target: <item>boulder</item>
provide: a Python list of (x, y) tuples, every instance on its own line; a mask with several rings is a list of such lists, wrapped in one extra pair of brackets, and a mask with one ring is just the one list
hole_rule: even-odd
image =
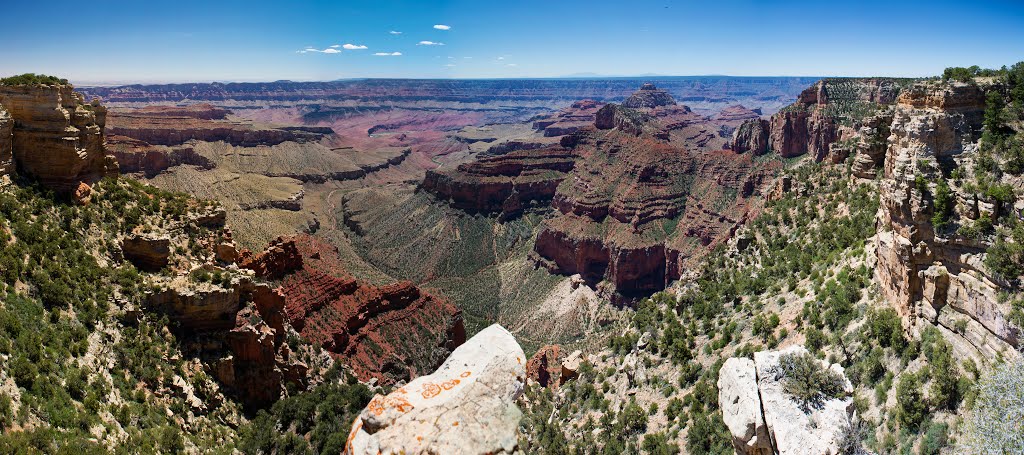
[(549, 345), (541, 348), (530, 358), (526, 365), (527, 377), (530, 382), (539, 384), (542, 387), (558, 387), (561, 371), (559, 363), (562, 352), (561, 346), (557, 345)]
[(723, 413), (723, 419), (733, 437), (732, 441), (737, 453), (742, 454), (772, 455), (771, 443), (761, 406), (757, 383), (757, 376), (754, 361), (746, 358), (729, 358), (720, 369), (718, 382), (719, 400)]
[(376, 395), (354, 422), (344, 453), (350, 455), (379, 454), (509, 454), (517, 450), (517, 431), (522, 414), (514, 401), (522, 394), (525, 383), (525, 355), (513, 336), (498, 324), (485, 329), (456, 349), (434, 373), (416, 379), (386, 396)]
[(808, 354), (804, 347), (797, 345), (783, 350), (756, 352), (753, 359), (729, 359), (719, 372), (719, 403), (723, 413), (723, 418), (732, 435), (734, 448), (738, 454), (821, 455), (837, 455), (844, 432), (848, 430), (854, 413), (851, 384), (846, 379), (841, 366), (818, 360), (823, 368), (828, 368), (842, 375), (846, 394), (839, 398), (825, 398), (820, 404), (806, 408), (784, 390), (779, 358), (785, 354)]

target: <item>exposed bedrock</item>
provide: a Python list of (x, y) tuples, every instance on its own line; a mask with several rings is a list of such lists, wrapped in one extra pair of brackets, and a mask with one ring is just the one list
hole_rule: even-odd
[(434, 373), (417, 378), (387, 395), (376, 395), (354, 421), (344, 453), (350, 455), (393, 454), (518, 454), (518, 428), (522, 413), (515, 402), (524, 390), (526, 380), (525, 355), (513, 336), (501, 326), (492, 324), (454, 351)]
[[(934, 82), (919, 83), (903, 93), (893, 111), (886, 151), (881, 168), (884, 177), (881, 184), (881, 207), (878, 214), (878, 265), (875, 270), (884, 297), (897, 309), (912, 332), (918, 332), (926, 325), (936, 326), (951, 343), (960, 357), (974, 357), (979, 362), (1002, 355), (1013, 355), (1020, 344), (1020, 330), (1008, 323), (1009, 305), (997, 297), (1008, 286), (989, 271), (983, 261), (988, 244), (945, 231), (936, 232), (932, 223), (934, 182), (939, 179), (942, 165), (975, 153), (977, 145), (971, 141), (979, 135), (981, 114), (985, 110), (983, 93), (971, 84)], [(981, 199), (952, 182), (951, 187), (955, 197), (954, 218), (969, 223), (983, 214), (1000, 210), (995, 201)], [(922, 192), (918, 181), (923, 177), (928, 187), (927, 193)]]
[(732, 436), (732, 442), (737, 455), (834, 455), (839, 453), (843, 435), (849, 427), (854, 411), (852, 388), (840, 365), (814, 359), (822, 368), (829, 369), (841, 375), (845, 396), (837, 398), (827, 397), (819, 405), (806, 409), (785, 391), (780, 371), (780, 357), (787, 354), (810, 355), (802, 346), (793, 346), (784, 350), (755, 352), (753, 360), (745, 358), (729, 358), (722, 367), (718, 377), (719, 404), (722, 409), (723, 419)]
[(68, 194), (79, 191), (81, 184), (91, 184), (108, 174), (117, 172), (116, 162), (105, 153), (103, 143), (106, 109), (97, 102), (86, 104), (82, 96), (69, 85), (38, 86), (18, 85), (0, 87), (0, 170), (9, 173), (13, 165), (19, 171), (36, 179), (49, 188)]
[(241, 266), (257, 270), (257, 276), (278, 278), (281, 282), (287, 320), (307, 339), (322, 346), (334, 356), (345, 361), (363, 381), (373, 378), (388, 384), (411, 379), (435, 368), (456, 347), (464, 342), (466, 334), (460, 311), (447, 301), (423, 291), (406, 281), (377, 287), (355, 279), (344, 269), (336, 248), (307, 234), (275, 240), (265, 252), (244, 258)]
[(460, 209), (476, 213), (497, 213), (507, 217), (518, 215), (527, 205), (540, 203), (545, 205), (553, 197), (558, 186), (575, 164), (576, 156), (569, 150), (557, 146), (541, 149), (513, 151), (502, 155), (484, 158), (474, 162), (460, 165), (454, 170), (428, 170), (420, 188)]

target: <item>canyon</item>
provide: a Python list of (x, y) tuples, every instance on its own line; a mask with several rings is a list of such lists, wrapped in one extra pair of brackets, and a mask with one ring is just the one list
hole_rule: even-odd
[[(0, 238), (44, 248), (48, 235), (80, 235), (107, 309), (77, 311), (55, 307), (54, 262), (34, 249), (8, 261), (26, 277), (14, 277), (3, 292), (39, 299), (45, 322), (101, 311), (99, 319), (74, 326), (103, 327), (74, 362), (95, 369), (89, 383), (110, 381), (114, 406), (164, 406), (168, 427), (217, 423), (233, 429), (287, 413), (295, 404), (327, 389), (344, 396), (345, 422), (333, 422), (333, 442), (348, 453), (465, 451), (466, 453), (516, 453), (554, 446), (560, 439), (614, 448), (656, 434), (669, 447), (726, 444), (738, 453), (836, 453), (856, 424), (909, 428), (905, 383), (916, 381), (935, 424), (954, 425), (965, 388), (996, 361), (1020, 356), (1019, 278), (1011, 273), (1016, 252), (994, 263), (994, 253), (1015, 246), (1021, 182), (1012, 162), (991, 144), (993, 97), (1013, 92), (999, 79), (828, 78), (792, 90), (793, 78), (671, 78), (650, 81), (339, 81), (330, 83), (197, 84), (85, 89), (109, 101), (87, 100), (66, 83), (0, 85), (0, 209), (55, 205), (0, 225)], [(149, 329), (160, 362), (134, 367), (112, 351)], [(791, 375), (830, 379), (833, 390), (812, 409), (795, 401)], [(22, 410), (35, 391), (5, 371), (0, 382)], [(273, 437), (319, 438), (313, 430), (281, 426)], [(130, 432), (118, 421), (115, 429), (96, 438), (109, 444)], [(60, 219), (64, 228), (33, 230), (34, 220)], [(795, 103), (781, 105), (776, 90), (790, 90)], [(118, 412), (112, 407), (103, 423), (114, 429)], [(811, 359), (793, 368), (790, 354)]]

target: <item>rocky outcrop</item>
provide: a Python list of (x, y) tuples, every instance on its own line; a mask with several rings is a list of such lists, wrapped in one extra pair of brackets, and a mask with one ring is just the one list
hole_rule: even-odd
[(186, 146), (169, 147), (152, 145), (143, 141), (122, 136), (110, 135), (107, 139), (106, 144), (108, 152), (117, 159), (122, 174), (141, 173), (150, 178), (171, 167), (182, 165), (191, 165), (203, 169), (211, 169), (215, 167), (214, 163), (205, 157), (197, 153), (193, 148)]
[(738, 153), (743, 153), (750, 152), (756, 155), (762, 155), (768, 152), (768, 147), (770, 128), (770, 123), (762, 119), (751, 119), (743, 122), (735, 131), (732, 138), (732, 149)]
[[(802, 92), (795, 103), (772, 115), (769, 124), (769, 147), (783, 157), (792, 157), (810, 154), (819, 162), (828, 159), (834, 163), (841, 162), (851, 152), (845, 148), (832, 150), (833, 144), (846, 138), (841, 124), (846, 123), (859, 128), (865, 113), (894, 103), (906, 83), (902, 80), (873, 78), (875, 79), (824, 79)], [(854, 129), (848, 128), (851, 135)]]
[(121, 247), (123, 256), (138, 268), (148, 272), (157, 272), (168, 265), (170, 253), (170, 236), (166, 234), (152, 233), (130, 233), (122, 239)]
[(476, 213), (497, 213), (507, 218), (516, 216), (531, 204), (546, 204), (553, 197), (558, 186), (575, 164), (576, 157), (572, 152), (561, 147), (549, 147), (543, 149), (514, 151), (498, 156), (483, 158), (473, 162), (459, 165), (455, 170), (428, 170), (420, 188), (460, 209)]
[(551, 115), (538, 118), (533, 123), (533, 128), (539, 131), (543, 131), (543, 135), (546, 137), (562, 136), (573, 133), (593, 123), (597, 112), (605, 104), (591, 100), (582, 100), (574, 103), (567, 108), (562, 109)]
[(465, 332), (461, 312), (450, 303), (421, 290), (407, 281), (383, 286), (375, 286), (355, 279), (346, 271), (336, 249), (322, 241), (306, 234), (275, 240), (265, 252), (243, 259), (242, 266), (256, 270), (257, 276), (280, 280), (285, 301), (284, 306), (288, 322), (306, 339), (324, 348), (335, 357), (349, 365), (360, 379), (365, 381), (376, 378), (379, 382), (389, 384), (410, 379), (433, 369), (454, 349), (465, 341)]
[(583, 359), (582, 351), (577, 350), (568, 354), (560, 345), (550, 345), (540, 348), (526, 363), (526, 374), (528, 382), (537, 384), (543, 387), (557, 388), (577, 377), (579, 369)]
[(663, 106), (668, 106), (675, 105), (676, 101), (673, 98), (667, 91), (659, 89), (652, 83), (644, 83), (637, 92), (634, 93), (628, 98), (622, 102), (622, 106), (629, 108), (637, 109), (644, 108), (651, 109)]
[(524, 367), (525, 355), (511, 334), (498, 325), (491, 325), (455, 350), (434, 373), (416, 379), (386, 396), (376, 395), (353, 423), (344, 453), (348, 455), (391, 454), (509, 454), (517, 451), (517, 430), (522, 414), (514, 401), (523, 393), (526, 376)]
[[(1008, 323), (1009, 305), (996, 297), (1007, 287), (984, 266), (983, 259), (989, 243), (963, 237), (947, 230), (937, 232), (931, 221), (935, 183), (940, 177), (943, 167), (955, 165), (966, 166), (977, 151), (977, 144), (971, 141), (980, 136), (980, 122), (984, 108), (984, 95), (974, 84), (933, 82), (920, 83), (903, 93), (893, 111), (886, 151), (882, 165), (881, 206), (878, 216), (877, 252), (878, 262), (875, 273), (883, 295), (898, 312), (911, 332), (918, 332), (927, 324), (938, 328), (953, 347), (959, 357), (971, 357), (980, 362), (1003, 355), (1015, 355), (1020, 343), (1020, 330)], [(995, 205), (960, 187), (951, 179), (949, 184), (957, 200), (952, 218), (968, 224), (981, 215), (980, 206), (995, 210)]]
[(0, 176), (11, 173), (14, 169), (13, 154), (13, 120), (1, 104), (0, 107)]
[(216, 283), (199, 280), (197, 271), (190, 274), (173, 277), (157, 277), (147, 298), (147, 304), (150, 309), (167, 315), (184, 330), (195, 332), (212, 331), (225, 332), (235, 327), (235, 317), (242, 308), (244, 302), (251, 300), (251, 294), (255, 287), (251, 271), (247, 274), (238, 272), (228, 274), (227, 281)]
[(888, 139), (891, 133), (890, 127), (893, 119), (892, 111), (887, 109), (866, 119), (857, 134), (858, 138), (855, 147), (852, 173), (859, 178), (874, 179), (882, 166), (888, 146)]
[[(0, 86), (0, 104), (8, 113), (13, 122), (11, 147), (9, 151), (18, 170), (38, 180), (46, 186), (59, 192), (69, 194), (78, 189), (81, 183), (91, 184), (108, 174), (117, 172), (116, 164), (104, 151), (103, 143), (106, 109), (97, 102), (86, 104), (82, 96), (74, 91), (71, 85), (38, 86), (34, 85), (16, 85), (12, 86)], [(10, 168), (9, 159), (5, 159), (5, 147), (0, 140), (0, 168)], [(4, 115), (0, 114), (0, 136), (7, 127)]]
[[(723, 413), (723, 418), (733, 437), (733, 445), (737, 454), (768, 455), (775, 453), (781, 455), (838, 455), (842, 436), (849, 426), (854, 412), (852, 397), (826, 398), (818, 405), (806, 409), (784, 390), (779, 358), (785, 354), (809, 354), (802, 346), (794, 346), (784, 350), (755, 352), (753, 360), (742, 358), (729, 358), (718, 373), (719, 403)], [(814, 360), (821, 363), (822, 368), (828, 368), (842, 375), (844, 370), (837, 364)], [(843, 374), (844, 387), (848, 395), (853, 388)]]
[[(760, 194), (776, 164), (754, 162), (752, 154), (738, 155), (729, 151), (693, 153), (675, 147), (645, 133), (638, 137), (616, 129), (592, 130), (572, 136), (576, 153), (587, 158), (580, 160), (557, 190), (551, 204), (558, 211), (542, 222), (531, 257), (551, 272), (568, 275), (580, 274), (590, 285), (598, 288), (611, 299), (622, 302), (658, 291), (678, 277), (684, 263), (703, 254), (706, 248), (721, 242), (742, 222), (752, 195)], [(732, 207), (723, 211), (708, 209), (717, 206)], [(660, 228), (667, 222), (672, 228), (667, 232)]]

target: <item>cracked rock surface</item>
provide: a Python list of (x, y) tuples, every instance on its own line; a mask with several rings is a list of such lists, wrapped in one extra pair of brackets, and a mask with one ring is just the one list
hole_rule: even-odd
[(509, 332), (499, 325), (491, 325), (456, 349), (434, 373), (416, 379), (386, 396), (376, 395), (354, 422), (346, 447), (348, 455), (378, 454), (504, 454), (517, 452), (517, 428), (522, 414), (514, 401), (522, 394), (526, 377), (524, 352)]

